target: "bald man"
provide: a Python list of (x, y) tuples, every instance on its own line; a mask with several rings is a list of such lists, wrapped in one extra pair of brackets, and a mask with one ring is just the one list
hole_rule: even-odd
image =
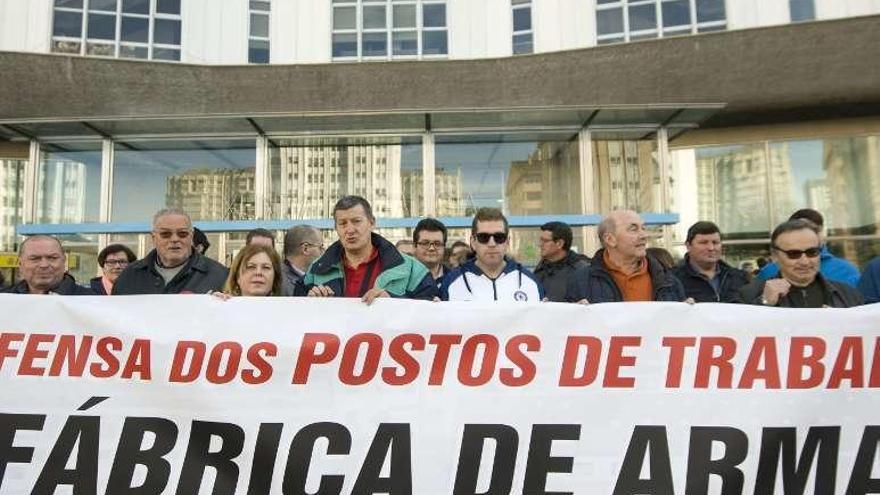
[(616, 210), (607, 215), (598, 227), (598, 234), (602, 247), (595, 255), (590, 266), (580, 268), (570, 277), (566, 298), (570, 302), (589, 303), (632, 301), (684, 301), (686, 296), (680, 281), (664, 265), (647, 254), (647, 243), (648, 235), (644, 222), (636, 212), (629, 210)]
[(45, 235), (38, 235), (26, 238), (21, 244), (19, 250), (19, 267), (21, 280), (16, 284), (3, 291), (7, 293), (44, 295), (42, 294), (68, 295), (95, 295), (92, 290), (78, 285), (72, 276), (67, 273), (66, 257), (61, 244), (57, 238)]

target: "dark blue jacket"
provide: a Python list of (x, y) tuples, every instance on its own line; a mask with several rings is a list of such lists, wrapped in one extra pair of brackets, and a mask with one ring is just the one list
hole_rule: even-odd
[[(59, 285), (49, 291), (50, 294), (79, 296), (80, 295), (96, 295), (91, 289), (77, 285), (75, 280), (70, 274), (65, 273)], [(14, 294), (29, 294), (29, 290), (26, 281), (22, 280), (18, 283), (6, 288), (0, 292)]]
[(865, 304), (871, 304), (880, 302), (880, 257), (876, 257), (868, 263), (861, 277), (858, 287), (865, 299)]
[(739, 289), (750, 282), (748, 276), (743, 270), (734, 268), (722, 261), (718, 261), (718, 275), (720, 279), (720, 290), (716, 292), (714, 287), (707, 278), (695, 269), (689, 261), (689, 256), (685, 254), (685, 259), (677, 266), (673, 270), (674, 275), (680, 280), (684, 288), (686, 296), (692, 298), (697, 302), (720, 302), (731, 303), (739, 301)]
[[(570, 303), (585, 299), (592, 303), (615, 302), (623, 302), (623, 295), (608, 270), (604, 262), (604, 249), (600, 249), (595, 254), (590, 265), (577, 269), (569, 279), (569, 283), (566, 298)], [(686, 298), (684, 289), (680, 281), (672, 274), (671, 270), (665, 268), (659, 261), (648, 255), (648, 271), (651, 279), (654, 301), (681, 302)]]

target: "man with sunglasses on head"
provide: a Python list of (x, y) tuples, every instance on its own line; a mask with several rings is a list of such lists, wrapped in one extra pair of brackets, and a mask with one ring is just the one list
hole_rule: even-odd
[(151, 235), (155, 248), (145, 258), (129, 265), (117, 279), (112, 291), (113, 295), (168, 294), (191, 293), (200, 294), (222, 290), (229, 271), (221, 264), (195, 251), (193, 247), (193, 226), (188, 214), (178, 208), (169, 208), (158, 211), (153, 218)]
[(509, 225), (506, 218), (499, 209), (492, 208), (481, 208), (477, 212), (472, 222), (471, 246), (475, 254), (474, 258), (468, 260), (445, 276), (441, 288), (441, 299), (448, 301), (505, 301), (540, 302), (544, 297), (543, 288), (532, 272), (507, 257)]
[(798, 219), (784, 222), (775, 228), (771, 235), (771, 257), (779, 268), (778, 276), (767, 280), (756, 279), (739, 290), (742, 303), (781, 307), (812, 308), (831, 307), (842, 308), (863, 305), (862, 295), (854, 288), (847, 284), (829, 279), (819, 272), (821, 244), (818, 229), (814, 223), (804, 220)]

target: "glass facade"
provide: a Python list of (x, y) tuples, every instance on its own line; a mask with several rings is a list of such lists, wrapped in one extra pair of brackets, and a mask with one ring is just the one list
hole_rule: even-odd
[(661, 199), (661, 174), (656, 140), (637, 140), (601, 139), (600, 135), (593, 143), (593, 161), (597, 211), (610, 211), (614, 209), (632, 209), (638, 211), (649, 211), (660, 212), (664, 211)]
[(149, 221), (155, 212), (166, 207), (177, 207), (183, 209), (196, 221), (223, 220), (255, 220), (256, 149), (254, 140), (223, 140), (219, 141), (176, 141), (122, 142), (116, 144), (113, 180), (113, 196), (111, 220), (115, 222)]
[(43, 145), (37, 171), (35, 218), (37, 223), (68, 224), (99, 221), (99, 215), (101, 191), (101, 142), (92, 143), (55, 143)]
[(362, 60), (418, 59), (424, 57), (445, 57), (448, 53), (447, 6), (445, 0), (332, 0), (332, 59), (337, 60)]
[(16, 245), (15, 226), (22, 222), (22, 209), (24, 201), (24, 188), (25, 182), (24, 177), (26, 160), (14, 158), (0, 158), (0, 251), (5, 252), (13, 251)]
[(51, 52), (109, 57), (180, 61), (181, 57), (181, 19), (180, 0), (54, 0)]
[(505, 136), (437, 136), (435, 148), (435, 164), (436, 211), (438, 216), (471, 216), (480, 207), (494, 207), (502, 209), (506, 215), (583, 214), (583, 206), (577, 138), (557, 135), (535, 136)]
[(744, 250), (747, 255), (766, 255), (766, 244), (773, 227), (788, 218), (791, 213), (800, 208), (813, 208), (823, 213), (830, 249), (836, 254), (861, 264), (880, 253), (876, 248), (880, 241), (880, 135), (800, 140), (766, 141), (754, 143), (681, 149), (672, 152), (671, 175), (671, 196), (677, 204), (674, 209), (681, 212), (681, 222), (675, 227), (675, 240), (682, 243), (687, 227), (697, 220), (709, 220), (717, 223), (727, 239), (739, 244), (752, 244), (754, 249)]
[(798, 22), (815, 20), (816, 16), (815, 11), (815, 0), (789, 0), (790, 18), (792, 22)]
[(597, 44), (604, 44), (723, 30), (727, 28), (725, 4), (723, 0), (599, 0), (596, 5), (596, 20)]
[(248, 61), (251, 63), (269, 63), (270, 59), (270, 15), (271, 3), (267, 0), (250, 0), (249, 5), (249, 16)]
[(512, 54), (525, 54), (534, 52), (533, 40), (532, 11), (532, 4), (531, 0), (512, 0)]
[(423, 215), (425, 201), (421, 143), (419, 138), (378, 139), (349, 139), (299, 139), (283, 140), (269, 151), (269, 182), (267, 198), (267, 219), (317, 219), (330, 217), (335, 203), (339, 197), (350, 194), (361, 195), (370, 201), (376, 217), (414, 217)]

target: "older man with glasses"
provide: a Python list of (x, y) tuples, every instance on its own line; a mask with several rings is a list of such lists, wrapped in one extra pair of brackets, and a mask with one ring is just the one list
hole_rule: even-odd
[(830, 280), (820, 273), (820, 258), (822, 246), (817, 226), (813, 223), (798, 219), (785, 222), (776, 227), (771, 235), (771, 257), (780, 269), (777, 276), (768, 280), (754, 280), (740, 290), (740, 296), (743, 303), (780, 307), (814, 308), (827, 307), (844, 308), (863, 304), (862, 295), (854, 288), (846, 283)]
[(153, 219), (151, 236), (155, 247), (145, 258), (129, 265), (119, 277), (113, 287), (112, 295), (164, 294), (195, 293), (199, 294), (222, 290), (228, 274), (227, 268), (215, 261), (195, 251), (193, 247), (193, 227), (189, 215), (180, 209), (169, 208), (158, 211)]
[(532, 272), (507, 257), (509, 242), (509, 227), (507, 219), (500, 210), (493, 208), (480, 208), (472, 221), (471, 245), (476, 257), (468, 260), (445, 277), (441, 287), (441, 299), (451, 301), (505, 301), (540, 302), (544, 297), (544, 289)]

